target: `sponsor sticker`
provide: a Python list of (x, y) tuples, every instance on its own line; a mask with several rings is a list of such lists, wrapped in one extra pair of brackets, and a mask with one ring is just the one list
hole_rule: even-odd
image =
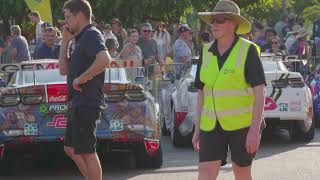
[(275, 110), (277, 108), (277, 104), (275, 102), (272, 97), (266, 97), (265, 100), (265, 105), (264, 110), (268, 110), (266, 111), (271, 110)]
[(4, 135), (7, 136), (22, 136), (24, 134), (24, 130), (9, 130), (7, 131), (3, 131)]
[(55, 115), (53, 119), (53, 121), (49, 122), (47, 122), (47, 126), (49, 127), (60, 128), (66, 128), (67, 124), (67, 118), (63, 115)]
[(283, 112), (287, 112), (288, 110), (288, 103), (279, 103), (279, 111)]
[(38, 135), (38, 125), (35, 123), (26, 123), (24, 126), (24, 135)]
[(39, 108), (39, 111), (42, 113), (47, 113), (48, 111), (48, 109), (46, 105), (45, 104), (41, 104)]
[(68, 96), (66, 95), (60, 95), (58, 96), (49, 96), (48, 101), (50, 103), (65, 102), (67, 102), (68, 98)]
[(54, 104), (56, 105), (50, 105), (49, 107), (49, 111), (67, 111), (68, 109), (68, 105), (62, 104), (63, 105), (59, 104)]
[(123, 121), (121, 120), (114, 120), (114, 119), (110, 121), (110, 130), (113, 131), (123, 131)]
[(297, 112), (302, 110), (302, 102), (300, 101), (293, 101), (289, 103), (289, 110), (293, 112)]
[(68, 100), (67, 89), (67, 85), (65, 84), (52, 84), (54, 85), (49, 85), (47, 86), (48, 96), (48, 102), (51, 103), (67, 102)]

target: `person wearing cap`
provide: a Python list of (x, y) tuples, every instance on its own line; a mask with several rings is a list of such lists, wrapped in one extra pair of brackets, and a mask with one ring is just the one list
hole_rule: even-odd
[(42, 42), (41, 40), (42, 36), (42, 32), (43, 33), (41, 29), (41, 25), (43, 24), (43, 20), (42, 22), (40, 14), (38, 11), (34, 11), (30, 13), (29, 16), (29, 17), (31, 21), (32, 22), (36, 24), (36, 45), (37, 45)]
[(118, 44), (119, 44), (118, 48), (118, 52), (119, 52), (122, 50), (125, 40), (126, 42), (127, 37), (127, 33), (125, 29), (123, 28), (122, 27), (120, 20), (117, 18), (113, 18), (112, 21), (112, 32), (117, 38)]
[(174, 74), (175, 76), (179, 75), (179, 74), (184, 63), (186, 63), (191, 60), (192, 52), (189, 45), (188, 46), (188, 42), (190, 39), (190, 34), (192, 31), (187, 24), (182, 24), (179, 29), (179, 37), (175, 42), (173, 46), (173, 63), (175, 64), (173, 70), (174, 68)]
[(232, 168), (236, 179), (247, 180), (252, 179), (251, 174), (251, 165), (254, 157), (259, 147), (261, 126), (263, 119), (265, 80), (264, 72), (257, 45), (239, 36), (242, 34), (246, 34), (251, 31), (251, 25), (244, 17), (240, 15), (240, 9), (233, 1), (227, 0), (220, 0), (215, 6), (213, 12), (203, 12), (199, 13), (200, 18), (208, 24), (210, 24), (215, 37), (215, 41), (205, 44), (200, 54), (195, 81), (195, 85), (198, 89), (198, 93), (196, 110), (195, 131), (192, 140), (193, 145), (196, 151), (199, 151), (199, 180), (212, 180), (217, 178), (221, 164), (226, 159), (228, 148), (231, 152)]
[(109, 24), (105, 24), (104, 27), (103, 33), (104, 41), (106, 41), (108, 39), (114, 39), (116, 47), (117, 50), (119, 48), (119, 44), (116, 36), (113, 34), (111, 25)]

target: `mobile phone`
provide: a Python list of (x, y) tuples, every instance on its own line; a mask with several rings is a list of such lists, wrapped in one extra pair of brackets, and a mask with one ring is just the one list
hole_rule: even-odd
[(71, 31), (71, 29), (67, 27), (65, 27), (67, 31), (71, 33), (71, 34), (75, 34), (75, 32)]

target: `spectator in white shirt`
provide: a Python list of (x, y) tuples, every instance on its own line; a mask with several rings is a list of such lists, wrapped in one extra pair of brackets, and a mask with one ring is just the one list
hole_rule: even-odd
[(34, 23), (36, 24), (36, 45), (38, 45), (38, 43), (41, 43), (42, 32), (41, 25), (43, 24), (43, 20), (42, 22), (40, 14), (38, 11), (34, 11), (30, 13), (29, 16), (30, 20)]

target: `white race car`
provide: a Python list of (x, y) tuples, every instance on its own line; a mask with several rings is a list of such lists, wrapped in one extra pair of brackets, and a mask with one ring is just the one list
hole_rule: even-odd
[(172, 141), (175, 146), (182, 146), (191, 143), (191, 139), (193, 134), (195, 115), (196, 102), (197, 94), (197, 88), (195, 88), (194, 83), (197, 67), (197, 62), (198, 58), (196, 56), (190, 63), (183, 65), (181, 70), (180, 77), (171, 78), (171, 84), (161, 91), (161, 98), (160, 102), (161, 106), (161, 119), (162, 133), (165, 134), (170, 132)]
[[(266, 92), (264, 117), (267, 124), (267, 129), (272, 129), (276, 127), (284, 128), (289, 130), (290, 135), (293, 140), (300, 140), (309, 141), (313, 139), (314, 135), (313, 108), (312, 97), (310, 89), (306, 86), (300, 73), (294, 72), (290, 72), (279, 58), (269, 54), (262, 54), (262, 63), (264, 68), (266, 80)], [(194, 86), (194, 82), (196, 73), (197, 65), (196, 59), (194, 59), (192, 63), (185, 64), (181, 72), (181, 77), (176, 78), (169, 86), (162, 90), (161, 98), (160, 102), (161, 106), (161, 119), (162, 131), (164, 134), (170, 132), (172, 141), (175, 146), (181, 146), (191, 142), (192, 133), (194, 128), (195, 115), (197, 95), (197, 90)]]
[(263, 65), (267, 84), (266, 89), (266, 93), (264, 115), (268, 128), (278, 127), (288, 129), (291, 139), (296, 140), (309, 141), (313, 139), (314, 135), (315, 122), (313, 120), (313, 110), (312, 95), (310, 89), (306, 85), (300, 73), (294, 72), (290, 72), (279, 58), (274, 56), (266, 54), (262, 56)]

